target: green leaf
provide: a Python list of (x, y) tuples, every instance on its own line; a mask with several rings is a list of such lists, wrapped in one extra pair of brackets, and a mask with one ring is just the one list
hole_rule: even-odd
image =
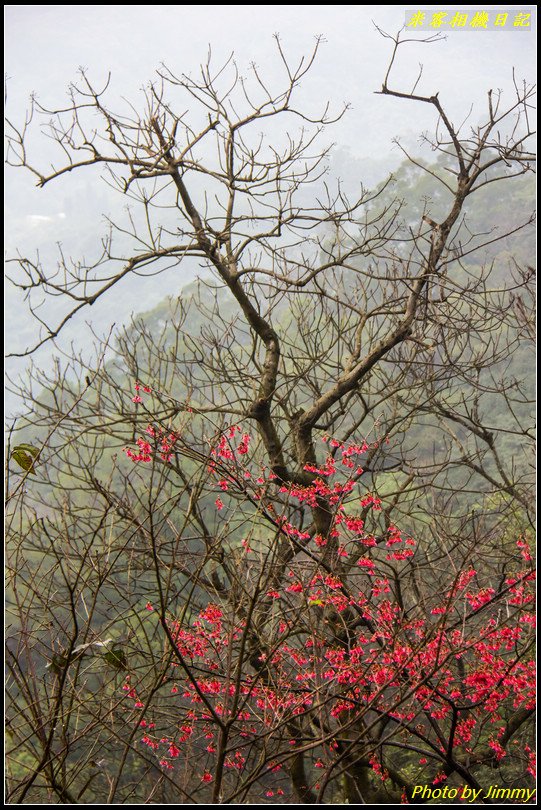
[(27, 443), (22, 443), (18, 445), (13, 449), (22, 449), (22, 450), (27, 452), (34, 456), (36, 456), (39, 454), (39, 450), (35, 447)]
[(35, 469), (34, 460), (39, 454), (39, 450), (31, 445), (24, 443), (14, 447), (11, 452), (11, 458), (24, 470), (33, 474), (35, 474)]

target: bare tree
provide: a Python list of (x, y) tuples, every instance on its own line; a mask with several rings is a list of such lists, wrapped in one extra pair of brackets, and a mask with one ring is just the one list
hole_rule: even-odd
[[(49, 615), (54, 593), (68, 593), (51, 638), (35, 620), (11, 641), (15, 750), (30, 745), (34, 757), (28, 773), (13, 779), (12, 796), (21, 803), (43, 784), (62, 801), (81, 801), (94, 782), (108, 801), (153, 800), (226, 801), (253, 801), (260, 782), (273, 791), (287, 768), (289, 797), (318, 803), (341, 790), (349, 802), (395, 799), (402, 789), (412, 796), (411, 756), (430, 758), (430, 772), (479, 789), (479, 775), (517, 734), (526, 735), (532, 704), (503, 689), (505, 679), (529, 674), (531, 637), (516, 630), (528, 609), (531, 478), (525, 456), (531, 437), (528, 396), (508, 364), (531, 339), (532, 271), (517, 266), (502, 284), (489, 263), (473, 273), (468, 259), (531, 224), (529, 215), (504, 232), (473, 232), (467, 218), (484, 191), (531, 170), (530, 87), (515, 85), (516, 96), (508, 106), (490, 90), (485, 121), (464, 131), (450, 121), (437, 95), (394, 88), (393, 71), (403, 41), (397, 35), (380, 95), (434, 108), (436, 166), (408, 159), (431, 178), (443, 197), (438, 216), (428, 201), (414, 222), (388, 182), (353, 199), (323, 182), (328, 151), (317, 146), (322, 131), (335, 120), (328, 107), (316, 115), (296, 107), (295, 94), (318, 52), (293, 65), (276, 41), (285, 84), (276, 91), (254, 67), (250, 82), (240, 75), (233, 60), (213, 71), (210, 58), (197, 79), (163, 70), (147, 91), (144, 112), (114, 113), (84, 73), (66, 109), (46, 111), (36, 103), (24, 129), (11, 128), (10, 163), (31, 169), (42, 186), (74, 171), (102, 164), (110, 182), (141, 207), (126, 226), (113, 223), (99, 260), (89, 265), (61, 257), (56, 275), (27, 257), (18, 257), (14, 283), (23, 289), (34, 312), (44, 295), (64, 295), (69, 305), (58, 323), (42, 322), (37, 346), (55, 339), (71, 318), (141, 268), (166, 269), (196, 259), (212, 273), (177, 301), (161, 336), (138, 321), (110, 342), (108, 362), (72, 361), (85, 385), (63, 370), (50, 378), (35, 371), (43, 395), (27, 395), (42, 442), (23, 478), (7, 491), (14, 528), (13, 599), (19, 615)], [(153, 778), (156, 760), (134, 744), (140, 723), (171, 720), (173, 667), (184, 685), (185, 743), (210, 763), (199, 784), (197, 766), (183, 778), (169, 770), (182, 749), (176, 736), (164, 730), (160, 776)], [(478, 672), (480, 646), (508, 633), (518, 633), (513, 657), (502, 648), (496, 680), (503, 734), (496, 743), (486, 731), (488, 695), (446, 688)], [(38, 115), (53, 116), (49, 131), (63, 152), (63, 163), (37, 170), (26, 151), (27, 126)], [(104, 648), (114, 672), (96, 687), (101, 696), (93, 713), (80, 697), (87, 671)], [(126, 727), (118, 721), (118, 675), (135, 706)], [(46, 527), (63, 512), (72, 519), (80, 512), (89, 525), (73, 539), (69, 523)], [(159, 619), (151, 633), (135, 607), (143, 598)], [(130, 756), (147, 761), (139, 782), (126, 778)], [(115, 752), (100, 771), (91, 740)], [(35, 661), (49, 649), (49, 673), (37, 675)], [(524, 744), (508, 773), (525, 772)], [(374, 784), (374, 773), (390, 774), (390, 792)], [(349, 474), (335, 489), (326, 484), (339, 468)], [(114, 247), (119, 235), (135, 247), (128, 256)], [(204, 712), (190, 725), (190, 695)], [(57, 678), (53, 700), (43, 697), (52, 673)], [(323, 776), (312, 780), (306, 769), (315, 761)], [(108, 625), (126, 625), (120, 643)], [(42, 484), (29, 485), (34, 469), (43, 471)], [(127, 474), (122, 449), (137, 465)], [(210, 647), (194, 652), (197, 633)], [(306, 641), (324, 653), (305, 656)], [(145, 736), (151, 754), (159, 733)], [(108, 480), (95, 472), (110, 464)], [(209, 698), (213, 670), (218, 690)], [(78, 782), (83, 762), (89, 781)], [(216, 743), (204, 748), (205, 730)], [(473, 576), (478, 588), (464, 591)], [(283, 615), (271, 607), (280, 598)]]

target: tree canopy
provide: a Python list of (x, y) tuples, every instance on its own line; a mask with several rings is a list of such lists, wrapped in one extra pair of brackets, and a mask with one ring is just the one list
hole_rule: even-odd
[[(248, 80), (232, 60), (215, 68), (209, 59), (196, 78), (163, 69), (146, 91), (144, 107), (115, 112), (84, 73), (65, 108), (45, 111), (36, 102), (24, 128), (11, 127), (9, 161), (31, 171), (41, 187), (95, 167), (136, 207), (127, 226), (113, 223), (97, 262), (61, 256), (55, 272), (20, 254), (13, 277), (40, 319), (40, 335), (28, 352), (55, 340), (70, 319), (103, 296), (120, 295), (123, 278), (140, 270), (178, 268), (178, 284), (165, 303), (97, 345), (93, 363), (76, 350), (50, 374), (35, 368), (24, 396), (29, 414), (12, 427), (7, 478), (9, 602), (8, 796), (11, 802), (212, 803), (381, 803), (417, 800), (419, 784), (440, 792), (421, 799), (446, 799), (442, 789), (481, 792), (498, 778), (512, 802), (531, 789), (534, 695), (531, 441), (533, 306), (531, 261), (531, 87), (517, 84), (511, 102), (489, 89), (484, 117), (475, 123), (453, 124), (436, 90), (406, 89), (396, 67), (406, 39), (386, 36), (392, 47), (388, 69), (374, 102), (430, 106), (434, 113), (431, 163), (408, 152), (396, 176), (353, 195), (325, 180), (330, 153), (320, 139), (345, 110), (298, 108), (295, 95), (319, 51), (295, 61), (276, 43), (284, 81), (278, 88), (255, 68)], [(43, 114), (62, 158), (50, 168), (37, 167), (26, 150), (27, 128)], [(48, 321), (37, 304), (60, 295), (67, 305), (59, 320)], [(204, 269), (196, 283), (183, 284), (183, 266), (196, 260)]]

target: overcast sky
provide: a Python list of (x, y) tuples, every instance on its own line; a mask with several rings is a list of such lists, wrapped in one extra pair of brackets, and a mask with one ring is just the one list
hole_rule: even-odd
[[(7, 5), (6, 10), (6, 68), (8, 79), (8, 113), (20, 113), (31, 92), (37, 92), (43, 103), (57, 104), (69, 82), (76, 78), (79, 66), (85, 67), (98, 83), (111, 69), (113, 76), (112, 92), (132, 97), (152, 76), (153, 71), (164, 61), (176, 72), (193, 72), (206, 57), (209, 43), (218, 62), (234, 50), (241, 69), (247, 69), (251, 61), (271, 73), (277, 65), (273, 33), (280, 33), (286, 51), (293, 57), (309, 51), (316, 35), (322, 34), (327, 42), (306, 84), (321, 98), (352, 103), (351, 114), (336, 131), (336, 139), (349, 145), (357, 154), (370, 154), (374, 147), (384, 148), (396, 132), (396, 123), (404, 120), (403, 110), (397, 111), (396, 102), (372, 96), (381, 85), (390, 45), (376, 32), (373, 23), (394, 34), (404, 23), (406, 6), (211, 6), (112, 5), (104, 6)], [(480, 102), (489, 87), (509, 88), (513, 66), (519, 78), (533, 77), (535, 45), (534, 32), (507, 28), (499, 30), (451, 30), (445, 42), (411, 48), (399, 67), (400, 79), (413, 82), (419, 61), (425, 64), (425, 91), (436, 92), (455, 110), (464, 99)], [(404, 128), (414, 127), (423, 111), (419, 107)], [(422, 6), (442, 10), (442, 6)]]
[[(83, 66), (98, 86), (110, 70), (112, 77), (109, 99), (124, 96), (137, 104), (141, 89), (163, 62), (178, 74), (194, 72), (206, 56), (210, 44), (217, 64), (234, 50), (240, 70), (247, 72), (252, 61), (271, 80), (277, 67), (274, 33), (280, 34), (284, 49), (293, 61), (310, 51), (318, 34), (327, 40), (312, 71), (303, 83), (302, 92), (308, 104), (330, 100), (338, 106), (346, 101), (352, 108), (335, 129), (332, 139), (356, 157), (387, 160), (393, 153), (392, 137), (400, 136), (410, 141), (434, 125), (433, 110), (426, 105), (412, 105), (374, 94), (381, 86), (390, 54), (390, 42), (381, 38), (373, 23), (395, 34), (405, 22), (406, 6), (279, 6), (211, 6), (119, 5), (105, 6), (9, 5), (5, 7), (7, 115), (19, 123), (33, 91), (44, 106), (59, 106), (65, 101), (67, 84), (77, 79), (78, 68)], [(481, 119), (488, 88), (502, 88), (511, 99), (513, 67), (518, 79), (533, 80), (535, 65), (535, 32), (510, 28), (499, 30), (452, 30), (443, 42), (409, 47), (397, 67), (395, 87), (408, 91), (415, 80), (420, 62), (424, 64), (424, 75), (418, 91), (430, 95), (439, 90), (441, 101), (456, 122), (463, 119), (473, 103), (472, 122)], [(34, 180), (22, 171), (7, 170), (7, 251), (15, 250), (23, 233), (25, 252), (58, 240), (59, 227), (64, 241), (70, 214), (66, 202), (72, 178), (70, 174), (54, 188), (36, 189)], [(481, 6), (431, 6), (420, 7), (433, 10), (481, 10)], [(85, 205), (94, 205), (94, 184), (87, 181)], [(100, 195), (95, 193), (96, 218), (100, 217)], [(20, 308), (16, 308), (18, 323), (25, 322)], [(7, 319), (13, 318), (13, 304), (9, 304)], [(141, 304), (134, 300), (126, 304), (134, 309)], [(505, 8), (525, 11), (528, 7), (510, 6)]]

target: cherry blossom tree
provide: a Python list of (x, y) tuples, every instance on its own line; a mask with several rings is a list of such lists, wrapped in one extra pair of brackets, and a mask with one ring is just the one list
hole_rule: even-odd
[[(352, 199), (324, 183), (327, 155), (317, 139), (345, 111), (316, 113), (296, 106), (297, 85), (307, 76), (319, 48), (295, 65), (276, 42), (285, 84), (276, 90), (255, 67), (249, 83), (232, 61), (214, 70), (210, 59), (197, 79), (163, 70), (147, 91), (142, 112), (113, 112), (84, 73), (66, 108), (47, 112), (36, 103), (25, 128), (12, 127), (9, 160), (33, 172), (41, 186), (96, 165), (142, 212), (112, 227), (98, 262), (60, 260), (56, 275), (29, 257), (18, 256), (15, 279), (36, 315), (43, 296), (64, 296), (68, 307), (57, 322), (44, 321), (34, 348), (56, 339), (73, 316), (146, 267), (158, 273), (196, 259), (210, 272), (173, 304), (161, 334), (138, 320), (99, 347), (95, 362), (77, 355), (52, 375), (33, 370), (41, 394), (23, 392), (31, 409), (12, 434), (8, 456), (9, 606), (14, 619), (8, 632), (10, 769), (8, 800), (21, 803), (45, 796), (57, 802), (368, 802), (409, 801), (419, 783), (482, 789), (496, 769), (506, 784), (522, 788), (533, 772), (531, 725), (534, 703), (529, 400), (515, 373), (532, 339), (532, 271), (510, 256), (506, 281), (495, 275), (494, 262), (471, 266), (471, 255), (483, 255), (532, 224), (527, 211), (506, 230), (476, 231), (469, 224), (477, 201), (531, 170), (530, 86), (517, 84), (510, 104), (490, 90), (485, 117), (476, 126), (455, 126), (435, 91), (405, 90), (394, 76), (403, 41), (398, 35), (377, 101), (428, 105), (434, 110), (436, 165), (407, 156), (439, 191), (438, 202), (424, 199), (414, 221), (389, 181)], [(26, 149), (27, 128), (40, 113), (52, 118), (50, 133), (63, 152), (63, 163), (37, 169)], [(131, 251), (114, 247), (126, 237)]]

